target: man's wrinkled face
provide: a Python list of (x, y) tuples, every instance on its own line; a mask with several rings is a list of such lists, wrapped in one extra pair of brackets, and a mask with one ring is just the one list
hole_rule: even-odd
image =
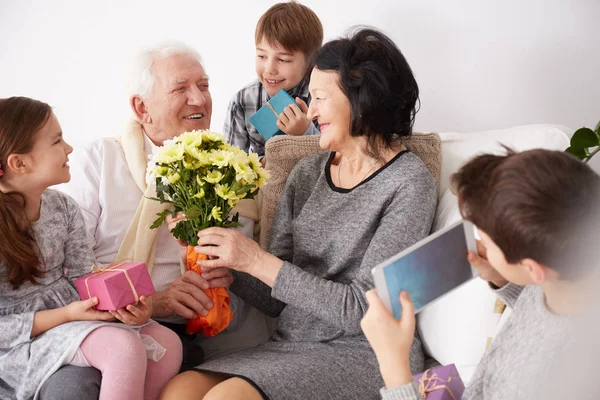
[(194, 57), (184, 54), (176, 54), (168, 57), (155, 59), (152, 65), (152, 70), (155, 77), (154, 85), (149, 99), (144, 99), (145, 113), (142, 117), (142, 122), (147, 135), (159, 146), (164, 140), (171, 139), (187, 131), (209, 129), (212, 110), (212, 99), (210, 94), (208, 77), (202, 66)]

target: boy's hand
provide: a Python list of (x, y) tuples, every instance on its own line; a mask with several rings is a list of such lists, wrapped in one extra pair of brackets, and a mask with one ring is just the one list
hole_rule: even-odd
[(89, 299), (81, 301), (75, 301), (66, 306), (67, 320), (70, 321), (110, 321), (115, 319), (110, 312), (97, 310), (92, 308), (98, 304), (98, 297), (93, 297)]
[(116, 319), (128, 325), (137, 326), (144, 324), (149, 320), (152, 314), (152, 297), (141, 296), (137, 305), (129, 305), (122, 309), (110, 312)]
[(403, 291), (400, 295), (400, 301), (402, 308), (402, 316), (401, 320), (396, 320), (385, 307), (374, 289), (366, 292), (366, 298), (369, 304), (369, 308), (361, 321), (361, 327), (377, 357), (381, 373), (387, 388), (397, 387), (412, 382), (412, 375), (410, 369), (409, 357), (414, 335), (416, 323), (413, 304), (407, 292)]
[(295, 136), (299, 136), (304, 134), (308, 128), (311, 121), (307, 118), (308, 107), (304, 101), (298, 97), (296, 99), (297, 104), (291, 104), (285, 107), (283, 111), (279, 116), (277, 123), (277, 127), (286, 134)]
[(481, 278), (491, 283), (497, 287), (501, 288), (509, 282), (495, 269), (494, 269), (487, 259), (482, 256), (477, 255), (475, 252), (470, 251), (468, 254), (468, 260), (471, 265), (478, 269)]

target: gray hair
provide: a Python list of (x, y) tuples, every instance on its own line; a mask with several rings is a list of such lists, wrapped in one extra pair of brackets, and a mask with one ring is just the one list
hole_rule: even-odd
[(138, 95), (145, 99), (150, 98), (155, 81), (154, 72), (152, 68), (153, 61), (159, 58), (166, 58), (178, 54), (188, 55), (194, 58), (202, 65), (200, 54), (197, 51), (183, 43), (179, 42), (173, 42), (171, 43), (166, 43), (141, 51), (134, 60), (130, 73), (128, 93), (131, 96)]

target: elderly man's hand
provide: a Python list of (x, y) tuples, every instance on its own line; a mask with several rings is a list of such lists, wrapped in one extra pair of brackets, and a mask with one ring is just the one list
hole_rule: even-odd
[[(168, 214), (166, 218), (167, 225), (170, 233), (171, 232), (179, 222), (186, 220), (186, 215), (182, 212), (177, 212), (174, 218), (170, 215), (172, 214)], [(179, 239), (175, 238), (176, 242), (181, 246), (186, 246), (189, 244)]]
[(213, 307), (212, 302), (204, 290), (210, 288), (223, 287), (227, 289), (233, 281), (233, 277), (231, 271), (226, 268), (218, 268), (203, 273), (206, 278), (193, 271), (187, 271), (170, 285), (167, 289), (154, 295), (154, 317), (166, 317), (176, 314), (188, 319), (192, 319), (199, 315), (207, 315), (209, 310)]

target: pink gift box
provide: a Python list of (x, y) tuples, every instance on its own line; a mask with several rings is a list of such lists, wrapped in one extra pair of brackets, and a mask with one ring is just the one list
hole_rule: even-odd
[(460, 400), (465, 389), (464, 383), (462, 381), (454, 364), (447, 365), (428, 370), (420, 374), (414, 375), (413, 378), (417, 385), (422, 398), (429, 400)]
[(143, 262), (132, 262), (134, 263), (113, 264), (76, 279), (74, 282), (82, 300), (85, 300), (91, 297), (98, 297), (99, 302), (95, 307), (99, 310), (115, 310), (123, 308), (128, 305), (136, 302), (136, 296), (151, 296), (155, 291), (145, 263)]

